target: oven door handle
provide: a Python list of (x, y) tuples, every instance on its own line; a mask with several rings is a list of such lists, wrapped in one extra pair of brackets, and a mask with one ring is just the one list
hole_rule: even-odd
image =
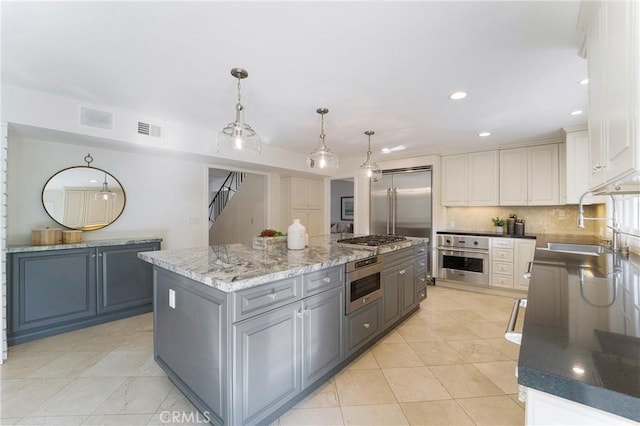
[(468, 253), (485, 254), (489, 255), (489, 250), (484, 249), (462, 248), (442, 247), (438, 247), (439, 252), (440, 251), (448, 251), (452, 252), (461, 253), (467, 252)]
[(522, 337), (522, 333), (516, 333), (515, 328), (517, 320), (520, 307), (526, 308), (527, 304), (527, 299), (515, 299), (514, 303), (505, 334), (505, 339), (510, 341), (519, 345), (521, 344)]

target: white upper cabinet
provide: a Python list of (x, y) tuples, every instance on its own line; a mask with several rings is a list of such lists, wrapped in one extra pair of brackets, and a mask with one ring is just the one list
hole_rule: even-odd
[(442, 186), (441, 205), (446, 206), (493, 206), (498, 205), (498, 191), (499, 187), (498, 178), (499, 174), (498, 151), (481, 152), (455, 155), (442, 157)]
[(559, 151), (558, 144), (543, 145), (510, 149), (500, 151), (500, 205), (556, 205), (560, 204), (559, 195)]
[[(562, 200), (567, 204), (578, 204), (580, 198), (589, 188), (589, 182), (591, 174), (591, 169), (589, 165), (589, 133), (584, 129), (583, 131), (568, 131), (566, 134), (566, 139), (564, 155), (562, 157), (565, 167), (566, 191)], [(583, 204), (601, 203), (605, 201), (601, 197), (593, 196), (589, 194), (583, 198)], [(560, 146), (561, 152), (563, 147)]]
[(640, 168), (639, 131), (638, 127), (639, 105), (638, 97), (640, 70), (638, 63), (640, 46), (638, 31), (640, 19), (640, 13), (637, 1), (622, 1), (590, 2), (583, 5), (588, 11), (584, 26), (588, 31), (586, 40), (589, 78), (589, 161), (590, 169), (589, 187), (593, 189), (628, 176)]
[(500, 150), (500, 205), (527, 205), (527, 148), (515, 148), (515, 149)]
[(306, 233), (311, 236), (324, 234), (324, 211), (323, 207), (324, 203), (324, 181), (320, 180), (309, 179), (293, 177), (288, 177), (281, 180), (281, 197), (283, 213), (284, 228), (291, 224), (294, 219), (300, 219), (301, 223), (306, 227)]

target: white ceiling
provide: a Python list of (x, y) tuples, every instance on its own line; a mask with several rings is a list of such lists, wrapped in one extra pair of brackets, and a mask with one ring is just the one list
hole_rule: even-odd
[[(340, 156), (363, 156), (366, 149), (365, 129), (375, 130), (372, 142), (375, 159), (383, 159), (380, 148), (406, 145), (403, 156), (477, 149), (561, 137), (561, 128), (586, 123), (586, 114), (574, 118), (568, 112), (587, 109), (587, 87), (577, 83), (587, 75), (586, 61), (577, 55), (583, 37), (576, 29), (579, 1), (445, 2), (2, 2), (2, 82), (75, 98), (91, 104), (132, 111), (159, 121), (177, 121), (216, 130), (234, 119), (236, 81), (230, 74), (231, 67), (246, 67), (250, 77), (241, 83), (246, 121), (259, 132), (265, 143), (308, 154), (318, 144), (321, 123), (316, 107), (330, 108), (325, 120), (326, 144)], [(470, 93), (465, 100), (453, 102), (447, 96), (458, 89)], [(482, 140), (476, 133), (487, 130), (493, 135)]]

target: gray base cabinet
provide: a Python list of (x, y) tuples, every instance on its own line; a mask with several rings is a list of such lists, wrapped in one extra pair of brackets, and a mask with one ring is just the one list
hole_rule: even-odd
[(381, 337), (386, 330), (383, 324), (383, 308), (386, 302), (393, 311), (390, 321), (401, 321), (417, 309), (418, 292), (415, 279), (416, 262), (412, 247), (394, 259), (385, 279), (394, 290), (389, 296), (345, 316), (345, 273), (343, 265), (288, 278), (229, 293), (202, 284), (156, 266), (154, 270), (155, 289), (154, 302), (154, 339), (155, 359), (192, 403), (215, 424), (239, 425), (268, 424), (323, 383)]
[(405, 315), (416, 306), (416, 267), (413, 247), (388, 254), (384, 256), (384, 270), (382, 276), (383, 296), (382, 301), (383, 305), (382, 314), (383, 314), (382, 323), (383, 329), (389, 327)]
[(138, 252), (157, 250), (161, 247), (159, 243), (131, 244), (115, 246), (49, 250), (12, 253), (8, 253), (8, 344), (16, 344), (132, 315), (151, 311), (153, 290), (152, 266), (136, 258)]

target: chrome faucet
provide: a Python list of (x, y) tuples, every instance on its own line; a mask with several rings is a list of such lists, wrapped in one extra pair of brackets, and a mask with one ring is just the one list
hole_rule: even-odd
[(612, 229), (612, 235), (613, 233), (611, 250), (615, 252), (620, 252), (620, 244), (622, 228), (617, 222), (616, 205), (616, 201), (613, 194), (608, 194), (612, 200), (612, 218), (590, 218), (584, 216), (583, 199), (586, 195), (592, 191), (587, 191), (582, 194), (579, 200), (579, 207), (578, 222), (577, 226), (580, 228), (585, 228), (584, 221), (587, 220), (611, 220), (612, 224), (606, 226), (611, 229)]

